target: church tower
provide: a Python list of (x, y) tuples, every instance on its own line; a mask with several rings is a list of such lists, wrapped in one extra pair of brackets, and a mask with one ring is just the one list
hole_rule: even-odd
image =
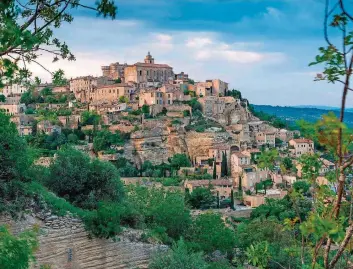
[(149, 51), (146, 57), (145, 56), (144, 62), (150, 64), (154, 64), (154, 59), (151, 55)]

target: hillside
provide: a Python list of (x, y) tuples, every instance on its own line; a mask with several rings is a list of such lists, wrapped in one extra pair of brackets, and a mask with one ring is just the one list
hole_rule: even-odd
[[(278, 117), (283, 120), (288, 121), (290, 124), (295, 125), (296, 121), (303, 119), (310, 122), (315, 122), (320, 119), (322, 115), (327, 114), (330, 110), (305, 107), (295, 107), (281, 106), (259, 105), (253, 105), (256, 111), (261, 111)], [(345, 123), (350, 126), (353, 126), (353, 112), (346, 111), (345, 118)], [(335, 110), (331, 110), (338, 116), (340, 111)]]

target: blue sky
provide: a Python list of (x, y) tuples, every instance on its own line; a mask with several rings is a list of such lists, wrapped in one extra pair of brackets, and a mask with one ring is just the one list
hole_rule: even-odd
[[(230, 87), (238, 89), (254, 104), (287, 105), (328, 105), (335, 106), (339, 104), (341, 86), (312, 81), (320, 70), (320, 66), (308, 67), (308, 63), (314, 59), (318, 47), (324, 45), (322, 25), (323, 25), (324, 0), (118, 0), (118, 16), (115, 21), (98, 18), (90, 11), (75, 11), (75, 21), (70, 25), (64, 25), (56, 34), (69, 45), (77, 58), (76, 62), (61, 62), (51, 65), (48, 57), (44, 55), (42, 61), (54, 69), (58, 67), (65, 69), (68, 78), (80, 75), (101, 75), (100, 66), (115, 62), (135, 63), (142, 60), (149, 50), (157, 63), (166, 63), (174, 67), (175, 72), (184, 71), (197, 81), (213, 78), (219, 78), (230, 83)], [(46, 80), (48, 76), (39, 69), (34, 69)], [(86, 0), (86, 3), (93, 3), (93, 0)]]

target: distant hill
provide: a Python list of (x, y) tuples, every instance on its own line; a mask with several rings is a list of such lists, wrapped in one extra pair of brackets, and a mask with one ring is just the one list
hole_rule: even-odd
[[(298, 107), (281, 106), (259, 105), (253, 105), (256, 111), (261, 111), (271, 115), (275, 115), (279, 118), (288, 122), (292, 125), (295, 126), (296, 121), (303, 119), (309, 122), (315, 122), (321, 118), (323, 114), (327, 114), (330, 111), (334, 112), (338, 117), (339, 111), (338, 109), (326, 107), (328, 109), (319, 109), (315, 107), (300, 106)], [(353, 127), (353, 109), (346, 109), (345, 118), (345, 123), (351, 127)]]
[[(339, 111), (340, 109), (339, 107), (323, 106), (307, 105), (300, 105), (298, 106), (292, 106), (295, 108), (314, 108), (324, 110), (335, 111)], [(346, 108), (345, 112), (353, 112), (353, 108)]]

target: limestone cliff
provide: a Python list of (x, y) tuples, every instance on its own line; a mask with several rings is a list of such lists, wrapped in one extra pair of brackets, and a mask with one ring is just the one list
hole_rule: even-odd
[(151, 254), (159, 249), (159, 246), (138, 242), (140, 236), (130, 230), (123, 233), (115, 243), (113, 240), (97, 239), (89, 239), (87, 233), (84, 229), (80, 220), (70, 217), (57, 217), (50, 214), (41, 219), (33, 215), (27, 215), (25, 219), (20, 221), (14, 221), (8, 217), (0, 216), (0, 224), (8, 224), (14, 234), (37, 225), (41, 228), (39, 238), (40, 246), (36, 254), (36, 263), (32, 265), (31, 269), (36, 269), (43, 265), (50, 265), (52, 269), (113, 269), (124, 268), (128, 269), (147, 268)]

